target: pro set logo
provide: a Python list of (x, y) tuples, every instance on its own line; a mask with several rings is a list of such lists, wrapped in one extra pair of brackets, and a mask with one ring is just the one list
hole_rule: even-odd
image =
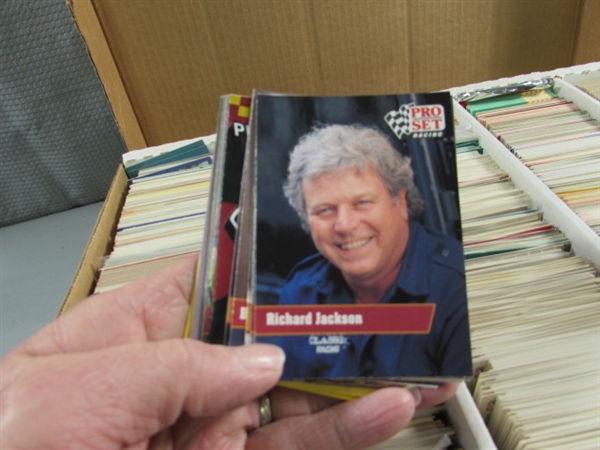
[(434, 138), (443, 137), (444, 131), (446, 127), (444, 106), (438, 104), (432, 105), (416, 105), (414, 102), (409, 104), (403, 104), (396, 110), (391, 111), (386, 114), (384, 119), (399, 139), (414, 138)]

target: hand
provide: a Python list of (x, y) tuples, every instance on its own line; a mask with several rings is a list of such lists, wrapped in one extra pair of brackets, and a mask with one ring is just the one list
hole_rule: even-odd
[[(381, 389), (363, 398), (347, 402), (341, 402), (328, 398), (293, 390), (277, 387), (269, 394), (275, 422), (251, 432), (247, 448), (263, 449), (268, 448), (279, 448), (292, 449), (296, 448), (333, 449), (363, 448), (377, 444), (393, 436), (408, 424), (412, 417), (415, 407), (415, 395), (404, 389), (396, 388)], [(457, 388), (457, 384), (449, 383), (437, 389), (421, 389), (419, 408), (427, 408), (444, 402), (453, 396)]]
[[(414, 397), (406, 390), (389, 388), (352, 402), (336, 403), (330, 399), (279, 388), (270, 393), (275, 421), (260, 429), (257, 399), (275, 385), (281, 373), (284, 358), (280, 349), (265, 344), (229, 348), (181, 338), (197, 260), (189, 258), (154, 276), (108, 293), (95, 295), (77, 305), (12, 351), (1, 361), (0, 402), (0, 448), (212, 448), (240, 448), (244, 446), (262, 448), (342, 448), (372, 445), (393, 435), (408, 423), (414, 411)], [(455, 385), (423, 394), (423, 406), (444, 401), (454, 393)]]

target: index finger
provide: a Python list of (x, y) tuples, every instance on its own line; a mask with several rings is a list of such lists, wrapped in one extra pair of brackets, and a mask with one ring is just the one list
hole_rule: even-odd
[(3, 442), (18, 442), (21, 448), (130, 448), (172, 425), (185, 413), (193, 418), (214, 418), (252, 402), (275, 384), (280, 376), (285, 355), (278, 347), (261, 344), (233, 347), (218, 346), (187, 339), (171, 339), (158, 342), (122, 345), (90, 352), (57, 354), (44, 357), (15, 355), (2, 378), (2, 410), (8, 412), (2, 416)]
[(48, 325), (16, 349), (34, 355), (45, 355), (68, 352), (90, 351), (121, 344), (155, 341), (178, 337), (182, 337), (185, 324), (197, 261), (197, 257), (190, 257), (175, 264), (152, 276), (106, 293), (92, 295)]

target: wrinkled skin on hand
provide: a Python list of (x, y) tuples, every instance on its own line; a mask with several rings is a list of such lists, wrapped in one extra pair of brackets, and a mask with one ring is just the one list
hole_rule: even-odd
[[(398, 388), (383, 389), (358, 400), (343, 402), (274, 386), (281, 374), (285, 355), (277, 347), (259, 344), (239, 347), (214, 346), (182, 337), (196, 263), (192, 258), (176, 264), (154, 276), (108, 293), (94, 295), (76, 306), (9, 353), (1, 362), (0, 401), (0, 447), (4, 449), (65, 449), (226, 448), (328, 448), (357, 448), (373, 445), (394, 435), (410, 421), (415, 409), (415, 398), (409, 391)], [(441, 388), (422, 392), (421, 408), (442, 402), (454, 395), (456, 386), (449, 384)], [(275, 422), (259, 428), (258, 398), (269, 390)]]

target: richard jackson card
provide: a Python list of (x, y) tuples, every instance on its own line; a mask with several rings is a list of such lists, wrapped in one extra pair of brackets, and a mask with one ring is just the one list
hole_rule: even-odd
[(471, 377), (472, 369), (451, 97), (446, 93), (342, 97), (308, 97), (256, 92), (252, 104), (254, 132), (250, 150), (255, 154), (255, 207), (254, 268), (249, 295), (248, 333), (252, 342), (274, 343), (284, 349), (287, 357), (282, 380), (362, 383), (433, 382)]

